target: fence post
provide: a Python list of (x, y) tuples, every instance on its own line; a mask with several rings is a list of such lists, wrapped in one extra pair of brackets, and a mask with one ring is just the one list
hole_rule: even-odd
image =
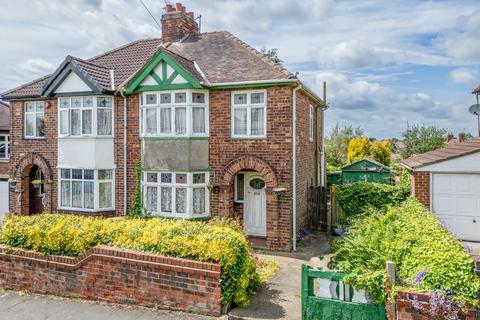
[[(386, 266), (386, 270), (388, 286), (391, 290), (393, 288), (396, 282), (396, 272), (395, 263), (391, 261), (387, 261)], [(393, 301), (389, 301), (391, 302), (387, 304), (387, 316), (389, 320), (396, 320), (396, 305)]]
[(309, 294), (309, 290), (308, 285), (309, 285), (308, 276), (308, 270), (311, 268), (307, 265), (303, 264), (302, 266), (301, 273), (301, 308), (302, 320), (306, 320), (307, 319), (306, 315), (307, 303), (307, 298)]

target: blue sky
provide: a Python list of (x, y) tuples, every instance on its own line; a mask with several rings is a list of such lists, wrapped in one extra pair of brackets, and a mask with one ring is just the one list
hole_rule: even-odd
[[(461, 131), (477, 132), (476, 121), (468, 112), (468, 106), (476, 102), (470, 90), (480, 84), (480, 4), (479, 0), (437, 1), (393, 0), (387, 1), (279, 0), (186, 0), (182, 2), (190, 10), (202, 14), (202, 31), (227, 30), (259, 49), (264, 46), (279, 49), (280, 57), (291, 72), (300, 72), (300, 77), (314, 90), (321, 94), (321, 83), (326, 80), (328, 85), (328, 97), (331, 107), (326, 114), (326, 133), (337, 123), (362, 127), (367, 135), (383, 138), (400, 136), (408, 124), (438, 125), (456, 134)], [(52, 71), (68, 54), (86, 58), (139, 38), (160, 37), (160, 31), (138, 0), (19, 0), (13, 1), (1, 0), (0, 23), (0, 91), (6, 90)], [(164, 0), (144, 0), (156, 17), (161, 17)]]

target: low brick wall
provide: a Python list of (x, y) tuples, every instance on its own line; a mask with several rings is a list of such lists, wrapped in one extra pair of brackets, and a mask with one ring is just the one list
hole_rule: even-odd
[(222, 313), (220, 280), (221, 268), (218, 264), (205, 263), (103, 246), (98, 246), (78, 257), (55, 256), (23, 251), (0, 245), (0, 288), (71, 297), (77, 297), (126, 304), (137, 305), (216, 316)]
[[(398, 292), (396, 298), (396, 320), (428, 320), (433, 318), (428, 315), (422, 313), (414, 308), (411, 301), (415, 295), (422, 306), (427, 307), (429, 303), (430, 297), (428, 294), (423, 294), (402, 292)], [(476, 311), (471, 310), (466, 314), (460, 315), (460, 319), (469, 320), (477, 320)]]

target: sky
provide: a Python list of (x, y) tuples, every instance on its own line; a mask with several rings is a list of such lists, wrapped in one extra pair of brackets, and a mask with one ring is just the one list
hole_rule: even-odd
[[(202, 15), (201, 32), (227, 30), (256, 48), (278, 48), (279, 56), (291, 72), (299, 72), (299, 77), (313, 90), (322, 95), (322, 82), (327, 81), (327, 100), (330, 106), (326, 113), (325, 123), (327, 135), (336, 124), (361, 127), (367, 136), (379, 138), (400, 137), (407, 127), (415, 124), (442, 127), (455, 134), (465, 131), (477, 135), (477, 120), (468, 111), (468, 107), (476, 102), (471, 92), (480, 82), (480, 0), (445, 0), (431, 1), (409, 0), (357, 0), (345, 1), (323, 0), (184, 0), (183, 4), (191, 11)], [(0, 0), (0, 93), (53, 71), (68, 54), (83, 58), (88, 58), (139, 38), (161, 37), (161, 31), (138, 0)], [(159, 22), (165, 4), (164, 0), (143, 0)]]

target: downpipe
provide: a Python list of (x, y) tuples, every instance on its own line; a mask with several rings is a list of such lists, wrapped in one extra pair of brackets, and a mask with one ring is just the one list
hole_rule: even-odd
[(127, 178), (127, 100), (123, 90), (121, 90), (120, 93), (123, 98), (123, 153), (123, 176), (124, 180), (123, 205), (123, 211), (124, 215), (127, 215), (127, 189), (128, 185)]

